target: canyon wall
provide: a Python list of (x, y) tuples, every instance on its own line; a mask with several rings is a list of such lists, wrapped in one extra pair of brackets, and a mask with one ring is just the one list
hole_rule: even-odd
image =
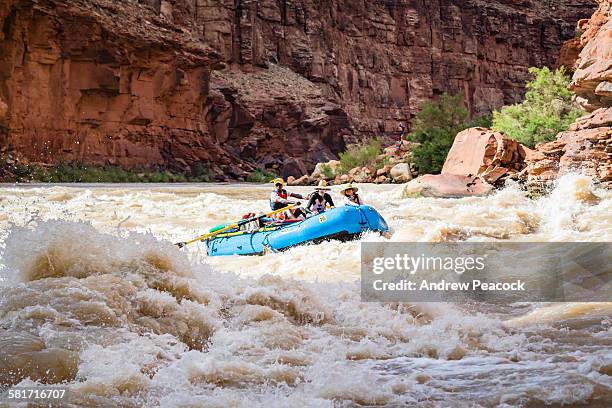
[[(267, 107), (259, 118), (234, 102), (240, 82), (232, 84), (230, 74), (225, 81), (216, 76), (211, 86), (211, 71), (223, 68), (220, 56), (195, 34), (198, 30), (187, 21), (179, 25), (161, 15), (148, 5), (130, 1), (111, 1), (9, 0), (0, 6), (0, 156), (32, 163), (77, 162), (98, 165), (115, 165), (127, 168), (164, 168), (184, 172), (198, 172), (205, 166), (218, 180), (243, 178), (256, 168), (254, 154), (269, 145), (275, 159), (285, 166), (278, 171), (302, 171), (305, 162), (287, 160), (292, 154), (301, 160), (315, 162), (320, 157), (330, 157), (345, 146), (340, 129), (348, 127), (347, 115), (338, 106), (321, 97), (318, 89), (300, 87), (295, 98), (289, 94), (290, 87), (300, 86), (291, 77), (284, 89), (282, 105), (262, 87), (258, 92), (271, 98)], [(286, 121), (301, 135), (292, 137), (293, 145), (279, 143), (289, 135), (272, 132), (272, 125), (281, 130)], [(269, 133), (260, 131), (261, 122), (266, 122)], [(286, 70), (291, 76), (301, 78), (290, 70)], [(259, 85), (265, 88), (266, 84), (260, 78)], [(309, 159), (309, 144), (313, 152)]]
[(560, 46), (574, 35), (578, 19), (590, 17), (595, 7), (593, 0), (530, 1), (526, 0), (484, 1), (474, 0), (321, 1), (311, 0), (198, 0), (190, 2), (176, 2), (178, 19), (188, 15), (199, 26), (206, 41), (220, 53), (224, 61), (240, 67), (266, 67), (273, 63), (286, 66), (320, 86), (327, 96), (338, 101), (345, 109), (358, 136), (394, 132), (398, 121), (409, 121), (417, 112), (421, 103), (444, 92), (465, 94), (467, 104), (473, 114), (482, 114), (500, 106), (517, 102), (522, 98), (524, 81), (528, 78), (527, 68), (531, 66), (558, 66)]
[(214, 160), (221, 165), (237, 161), (210, 139), (204, 118), (211, 70), (218, 59), (217, 55), (187, 31), (178, 30), (157, 17), (149, 8), (131, 2), (97, 1), (47, 1), (9, 0), (0, 4), (0, 97), (8, 107), (0, 119), (6, 129), (2, 149), (31, 162), (52, 163), (60, 160), (127, 167), (166, 167), (187, 170), (190, 162)]
[(558, 65), (560, 44), (573, 36), (577, 20), (591, 15), (595, 4), (589, 0), (534, 1), (530, 0), (399, 0), (395, 1), (233, 0), (4, 0), (0, 6), (0, 153), (32, 162), (50, 163), (68, 161), (137, 168), (157, 167), (192, 172), (199, 166), (207, 167), (220, 179), (242, 179), (256, 167), (265, 167), (286, 176), (308, 173), (316, 163), (332, 158), (350, 142), (374, 135), (391, 134), (400, 120), (410, 122), (421, 102), (444, 92), (464, 92), (469, 108), (475, 115), (521, 99), (528, 66)]

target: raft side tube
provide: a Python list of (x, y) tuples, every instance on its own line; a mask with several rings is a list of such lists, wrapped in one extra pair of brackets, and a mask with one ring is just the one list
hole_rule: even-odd
[(346, 240), (358, 238), (364, 232), (371, 231), (384, 232), (388, 231), (388, 225), (382, 217), (373, 207), (366, 205), (362, 206), (345, 206), (333, 208), (323, 213), (312, 216), (300, 222), (284, 225), (274, 231), (260, 231), (230, 236), (224, 236), (213, 238), (206, 242), (209, 256), (230, 255), (249, 255), (262, 254), (268, 250), (281, 251), (299, 245), (311, 242), (317, 243), (322, 241), (334, 239)]

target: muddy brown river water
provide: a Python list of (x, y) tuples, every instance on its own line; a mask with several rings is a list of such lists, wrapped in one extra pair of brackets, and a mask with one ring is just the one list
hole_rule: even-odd
[[(367, 406), (471, 407), (612, 406), (612, 303), (526, 303), (498, 306), (475, 303), (378, 304), (359, 301), (360, 242), (327, 242), (260, 257), (208, 257), (197, 245), (180, 251), (171, 243), (193, 237), (224, 220), (239, 218), (245, 211), (267, 211), (268, 186), (238, 185), (122, 185), (0, 186), (0, 385), (62, 383), (69, 387), (67, 406), (254, 407), (338, 407)], [(390, 241), (610, 241), (612, 237), (612, 192), (596, 189), (585, 176), (566, 175), (549, 196), (532, 201), (514, 184), (489, 197), (457, 199), (402, 198), (400, 186), (363, 185), (362, 196), (381, 211), (394, 231)], [(378, 241), (387, 239), (371, 234), (361, 240)]]

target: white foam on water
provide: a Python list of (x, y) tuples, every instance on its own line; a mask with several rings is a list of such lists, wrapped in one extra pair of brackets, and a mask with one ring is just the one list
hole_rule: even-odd
[[(522, 314), (476, 305), (362, 303), (359, 296), (360, 242), (327, 242), (260, 257), (207, 257), (197, 245), (182, 251), (172, 245), (227, 220), (240, 218), (244, 212), (267, 210), (267, 190), (259, 187), (122, 187), (106, 188), (0, 188), (0, 221), (0, 383), (66, 382), (71, 390), (69, 403), (79, 406), (307, 406), (503, 406), (584, 403), (605, 406), (611, 395), (610, 331), (612, 324), (610, 304), (524, 304)], [(361, 194), (380, 209), (394, 231), (391, 241), (609, 241), (612, 230), (610, 219), (611, 193), (597, 188), (581, 175), (567, 175), (550, 195), (533, 201), (515, 184), (488, 197), (459, 199), (401, 198), (401, 186), (362, 186)], [(388, 239), (370, 233), (361, 240), (384, 241)]]

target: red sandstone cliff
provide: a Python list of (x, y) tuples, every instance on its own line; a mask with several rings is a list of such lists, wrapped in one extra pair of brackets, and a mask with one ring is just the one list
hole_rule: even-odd
[(32, 161), (53, 162), (61, 160), (138, 167), (164, 167), (186, 171), (202, 163), (219, 175), (239, 179), (257, 166), (271, 167), (285, 176), (303, 174), (343, 149), (347, 141), (395, 128), (397, 120), (410, 120), (422, 101), (443, 92), (463, 91), (474, 114), (519, 100), (529, 65), (557, 65), (561, 42), (573, 36), (576, 20), (590, 15), (594, 4), (589, 0), (544, 2), (532, 0), (335, 1), (207, 0), (124, 0), (4, 0), (0, 6), (0, 138), (1, 150)]
[(203, 28), (204, 37), (221, 55), (224, 61), (238, 65), (267, 66), (270, 62), (287, 66), (319, 85), (328, 96), (339, 101), (345, 108), (357, 133), (375, 134), (381, 131), (391, 132), (396, 129), (398, 120), (409, 120), (417, 111), (422, 102), (444, 92), (464, 92), (472, 113), (480, 113), (521, 100), (528, 66), (558, 65), (560, 45), (574, 36), (577, 19), (589, 17), (594, 9), (594, 1), (559, 1), (549, 2), (522, 0), (488, 1), (473, 0), (393, 1), (279, 1), (273, 0), (221, 2), (217, 0), (201, 0), (191, 13)]
[(568, 131), (558, 134), (555, 141), (539, 145), (527, 158), (528, 185), (531, 189), (540, 190), (562, 175), (571, 172), (581, 172), (608, 186), (612, 184), (612, 4), (609, 0), (598, 0), (599, 7), (589, 21), (582, 24), (585, 31), (580, 39), (581, 50), (575, 66), (571, 87), (576, 94), (576, 102), (591, 113), (577, 120)]
[[(342, 109), (320, 96), (321, 92), (296, 82), (300, 77), (289, 70), (282, 96), (266, 90), (266, 79), (260, 79), (255, 100), (252, 104), (241, 84), (249, 75), (232, 81), (231, 74), (215, 75), (211, 85), (211, 70), (223, 68), (218, 55), (196, 35), (198, 28), (186, 21), (179, 25), (158, 14), (153, 8), (130, 1), (109, 1), (11, 0), (0, 4), (0, 120), (0, 154), (10, 154), (31, 162), (53, 163), (61, 160), (103, 165), (119, 165), (126, 168), (157, 167), (189, 172), (200, 164), (208, 167), (220, 178), (241, 179), (256, 167), (257, 153), (275, 151), (273, 157), (287, 167), (286, 171), (299, 172), (304, 163), (294, 160), (295, 169), (291, 169), (290, 155), (305, 161), (331, 156), (345, 147), (341, 129), (348, 127), (348, 120)], [(291, 129), (299, 135), (284, 134), (282, 129)], [(236, 89), (243, 89), (239, 103)], [(296, 97), (290, 87), (299, 87)], [(293, 144), (281, 142), (290, 137)]]
[(612, 106), (612, 2), (605, 0), (599, 0), (599, 7), (591, 18), (584, 26), (585, 31), (580, 39), (582, 48), (576, 65), (576, 69), (571, 86), (576, 95), (577, 102), (590, 112), (599, 108)]
[(186, 30), (181, 30), (159, 18), (149, 8), (130, 2), (105, 1), (7, 0), (0, 5), (0, 98), (8, 107), (0, 119), (5, 128), (2, 148), (34, 162), (75, 161), (104, 165), (111, 164), (127, 167), (168, 167), (187, 168), (190, 162), (213, 160), (221, 165), (238, 161), (211, 139), (204, 118), (211, 70), (218, 59), (217, 55)]

